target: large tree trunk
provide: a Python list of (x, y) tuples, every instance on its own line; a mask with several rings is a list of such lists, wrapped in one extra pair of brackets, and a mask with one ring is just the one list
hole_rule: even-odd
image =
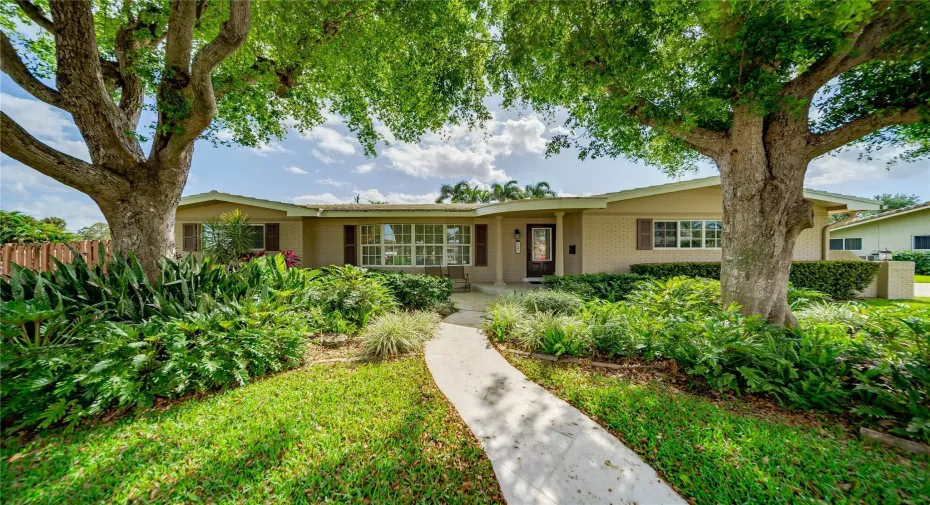
[(122, 194), (103, 197), (94, 196), (110, 227), (113, 251), (122, 254), (135, 253), (149, 279), (155, 281), (160, 276), (159, 261), (165, 257), (173, 257), (175, 253), (175, 223), (176, 209), (189, 170), (153, 170), (158, 175), (174, 174), (181, 177), (173, 178), (157, 177), (157, 180), (143, 179), (136, 181), (131, 190)]
[(722, 182), (724, 238), (721, 277), (722, 299), (724, 306), (734, 303), (740, 304), (745, 315), (761, 315), (773, 323), (792, 325), (796, 323), (787, 301), (787, 285), (796, 240), (801, 231), (813, 225), (813, 205), (803, 198), (803, 183), (808, 161), (804, 159), (803, 138), (792, 137), (791, 128), (768, 125), (763, 119), (736, 110), (731, 137), (730, 150), (718, 159)]

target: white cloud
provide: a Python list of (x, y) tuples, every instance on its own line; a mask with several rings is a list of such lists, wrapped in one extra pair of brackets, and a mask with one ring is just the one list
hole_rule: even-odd
[(88, 151), (84, 141), (79, 139), (79, 132), (68, 115), (49, 105), (37, 100), (17, 97), (6, 93), (0, 93), (0, 108), (28, 132), (49, 146), (64, 153), (86, 161), (90, 161)]
[(312, 149), (311, 154), (324, 164), (331, 164), (335, 162), (335, 159), (327, 155), (316, 149)]
[(347, 203), (352, 200), (342, 199), (330, 193), (326, 193), (322, 194), (312, 194), (300, 196), (294, 198), (295, 203), (302, 205), (315, 204), (322, 204), (326, 205), (330, 204)]
[(15, 162), (11, 163), (9, 158), (3, 158), (3, 162), (0, 166), (0, 174), (2, 174), (2, 183), (0, 187), (5, 197), (17, 197), (25, 199), (30, 198), (32, 190), (62, 192), (75, 191), (61, 183), (29, 167)]
[(318, 148), (324, 151), (345, 155), (351, 155), (356, 153), (354, 140), (351, 136), (343, 135), (337, 131), (331, 128), (321, 126), (311, 130), (302, 136), (304, 139), (315, 141)]
[(924, 174), (930, 181), (930, 163), (922, 162), (906, 163), (900, 162), (890, 167), (886, 163), (897, 155), (901, 154), (906, 148), (900, 148), (886, 148), (872, 154), (872, 160), (860, 159), (861, 150), (853, 149), (842, 151), (834, 155), (823, 156), (811, 162), (807, 171), (805, 184), (810, 186), (839, 184), (857, 181), (904, 179)]
[(289, 172), (292, 173), (302, 175), (306, 175), (309, 173), (308, 172), (296, 166), (289, 166), (284, 168), (284, 170)]
[(272, 153), (292, 153), (292, 151), (283, 147), (280, 143), (274, 142), (269, 144), (261, 143), (256, 147), (247, 149), (254, 154), (265, 157)]
[(368, 173), (374, 170), (376, 166), (375, 163), (367, 163), (360, 165), (358, 165), (354, 172), (362, 174)]
[(228, 129), (222, 129), (216, 132), (216, 138), (222, 141), (227, 142), (232, 140), (234, 136), (232, 131)]
[(391, 168), (412, 176), (426, 178), (471, 178), (483, 183), (504, 182), (511, 178), (495, 164), (499, 156), (542, 154), (546, 147), (546, 126), (536, 115), (519, 119), (503, 121), (489, 120), (482, 129), (470, 130), (467, 126), (451, 125), (436, 133), (426, 134), (419, 144), (394, 144), (383, 151), (390, 164)]
[(349, 184), (344, 181), (339, 181), (329, 178), (325, 178), (323, 179), (318, 179), (316, 182), (320, 184), (329, 185), (339, 187), (347, 186)]

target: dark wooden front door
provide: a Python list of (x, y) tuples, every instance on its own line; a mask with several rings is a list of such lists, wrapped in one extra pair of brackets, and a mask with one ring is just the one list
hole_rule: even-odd
[(555, 272), (555, 256), (557, 248), (555, 228), (555, 224), (528, 224), (526, 234), (526, 243), (527, 277), (541, 277), (545, 275), (553, 275)]

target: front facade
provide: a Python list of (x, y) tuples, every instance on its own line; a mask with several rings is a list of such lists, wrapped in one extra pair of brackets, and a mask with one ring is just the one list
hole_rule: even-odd
[(833, 251), (848, 251), (864, 259), (877, 259), (881, 250), (897, 251), (908, 250), (930, 250), (930, 201), (925, 203), (876, 215), (837, 223), (831, 226), (829, 247)]
[[(395, 205), (387, 204), (317, 205), (301, 206), (212, 192), (183, 198), (177, 210), (176, 237), (179, 252), (188, 253), (199, 250), (199, 225), (236, 208), (250, 216), (250, 222), (261, 228), (255, 247), (272, 251), (294, 250), (304, 267), (352, 264), (371, 268), (390, 269), (422, 273), (427, 266), (463, 265), (473, 282), (508, 284), (549, 275), (610, 272), (628, 272), (631, 264), (653, 262), (720, 261), (722, 240), (722, 200), (718, 176), (708, 178), (586, 197), (565, 197), (471, 205), (455, 204)], [(874, 201), (807, 190), (804, 195), (815, 205), (815, 226), (800, 233), (794, 254), (797, 260), (829, 259), (826, 236), (830, 213), (878, 209)]]

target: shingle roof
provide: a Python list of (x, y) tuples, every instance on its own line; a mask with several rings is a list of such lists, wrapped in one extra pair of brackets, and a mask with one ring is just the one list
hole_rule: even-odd
[(303, 206), (314, 209), (318, 209), (332, 211), (360, 211), (364, 212), (393, 211), (414, 211), (437, 210), (453, 212), (467, 212), (486, 205), (487, 204), (462, 204), (460, 203), (450, 204), (356, 204), (303, 204)]
[(928, 201), (923, 203), (911, 206), (884, 212), (874, 215), (860, 217), (849, 220), (840, 221), (832, 225), (832, 229), (839, 229), (854, 226), (881, 219), (886, 219), (900, 214), (904, 214), (925, 208), (930, 208), (930, 201)]

